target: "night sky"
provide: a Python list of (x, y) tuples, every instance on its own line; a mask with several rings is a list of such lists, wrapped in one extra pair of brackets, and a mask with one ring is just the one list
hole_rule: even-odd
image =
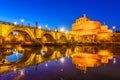
[(71, 25), (75, 22), (76, 18), (82, 17), (84, 13), (85, 14), (92, 20), (96, 20), (99, 21), (103, 24), (108, 24), (108, 25), (111, 30), (112, 26), (116, 26), (116, 30), (120, 30), (120, 0), (0, 0), (0, 21), (13, 22), (17, 21), (17, 23), (21, 24), (20, 20), (23, 19), (24, 19), (24, 23), (26, 26), (29, 22), (31, 25), (31, 26), (35, 26), (35, 22), (37, 21), (42, 28), (45, 28), (45, 25), (48, 25), (49, 28), (53, 30), (58, 26), (58, 28), (63, 27), (65, 27), (66, 30), (71, 30)]

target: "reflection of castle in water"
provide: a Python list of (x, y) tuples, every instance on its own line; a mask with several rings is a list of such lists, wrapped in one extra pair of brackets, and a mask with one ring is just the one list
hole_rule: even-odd
[[(113, 63), (116, 63), (116, 59), (115, 58), (113, 59), (113, 56), (114, 56), (112, 51), (113, 51), (111, 47), (109, 49), (105, 48), (99, 49), (102, 47), (94, 46), (76, 46), (72, 47), (64, 46), (43, 46), (38, 48), (34, 48), (26, 47), (23, 48), (19, 46), (15, 46), (17, 47), (9, 50), (7, 49), (8, 50), (3, 50), (0, 57), (0, 73), (8, 72), (11, 71), (15, 71), (20, 68), (27, 67), (35, 64), (36, 68), (37, 71), (37, 67), (38, 64), (46, 62), (45, 67), (49, 65), (46, 63), (52, 60), (55, 60), (57, 64), (58, 60), (61, 60), (62, 62), (64, 61), (63, 57), (69, 56), (68, 57), (72, 55), (72, 63), (76, 65), (76, 68), (86, 71), (89, 68), (100, 66), (102, 63), (106, 63), (105, 64), (109, 62), (109, 60), (110, 60), (114, 59), (113, 60)], [(13, 55), (13, 51), (17, 57), (18, 56), (20, 55), (18, 54), (22, 54), (22, 55), (19, 59), (12, 62), (9, 61), (6, 57), (6, 56), (10, 56)]]
[(72, 55), (72, 63), (76, 65), (76, 69), (77, 68), (81, 70), (84, 70), (84, 72), (88, 71), (86, 70), (93, 67), (97, 67), (103, 64), (106, 64), (110, 62), (108, 61), (114, 59), (113, 60), (113, 63), (117, 63), (116, 62), (115, 58), (113, 59), (113, 53), (111, 53), (107, 50), (100, 50), (95, 54), (88, 53), (84, 53), (80, 52), (82, 53), (77, 53)]

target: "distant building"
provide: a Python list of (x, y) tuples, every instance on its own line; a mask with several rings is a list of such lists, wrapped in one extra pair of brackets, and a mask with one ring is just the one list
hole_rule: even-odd
[[(112, 30), (108, 29), (108, 26), (106, 25), (102, 25), (101, 22), (97, 21), (93, 21), (89, 19), (91, 18), (88, 18), (84, 13), (83, 17), (76, 19), (76, 22), (72, 24), (72, 33), (76, 33), (74, 34), (78, 33), (77, 34), (82, 36), (83, 34), (84, 36), (91, 35), (95, 35), (96, 39), (99, 40), (104, 40), (109, 39), (108, 36), (111, 36), (112, 32), (113, 34)], [(95, 38), (93, 39), (93, 38), (92, 36), (92, 40), (94, 40), (95, 40)]]
[(85, 34), (83, 35), (93, 34), (104, 33), (102, 32), (112, 33), (112, 30), (109, 30), (107, 25), (100, 25), (102, 24), (98, 21), (93, 21), (89, 19), (91, 18), (89, 18), (85, 15), (81, 18), (76, 19), (76, 21), (73, 25), (72, 23), (72, 31), (76, 33), (78, 33), (82, 35)]

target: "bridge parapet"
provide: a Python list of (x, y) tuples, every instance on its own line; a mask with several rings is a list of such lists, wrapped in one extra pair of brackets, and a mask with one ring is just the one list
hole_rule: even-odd
[[(31, 40), (40, 40), (44, 37), (46, 37), (46, 39), (51, 40), (47, 38), (50, 38), (50, 35), (52, 39), (53, 38), (52, 42), (53, 40), (56, 41), (60, 42), (64, 41), (62, 42), (66, 41), (70, 41), (72, 37), (75, 37), (70, 33), (68, 33), (56, 31), (50, 30), (40, 29), (37, 27), (33, 27), (27, 26), (27, 27), (23, 25), (21, 26), (22, 25), (17, 25), (5, 23), (0, 23), (0, 36), (4, 38), (9, 37), (7, 36), (13, 32), (13, 31), (22, 32), (28, 34), (30, 36)], [(46, 35), (47, 33), (47, 37)], [(47, 42), (49, 42), (48, 40)]]

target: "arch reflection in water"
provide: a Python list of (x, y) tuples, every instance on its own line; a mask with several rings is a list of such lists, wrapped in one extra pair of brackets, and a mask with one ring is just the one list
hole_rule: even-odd
[(10, 62), (13, 62), (19, 60), (23, 55), (24, 54), (17, 52), (19, 51), (13, 51), (13, 53), (11, 55), (7, 56), (6, 55), (6, 59)]
[[(108, 79), (114, 80), (118, 80), (116, 79), (112, 79), (117, 77), (119, 78), (120, 68), (119, 67), (120, 65), (118, 61), (120, 60), (120, 57), (116, 57), (113, 51), (107, 48), (99, 48), (99, 46), (95, 47), (96, 46), (75, 46), (72, 50), (72, 48), (67, 46), (67, 49), (66, 46), (43, 46), (42, 48), (24, 47), (24, 50), (20, 49), (22, 48), (17, 48), (16, 51), (23, 53), (23, 56), (18, 60), (9, 64), (5, 63), (0, 65), (0, 74), (2, 75), (2, 79), (5, 80), (10, 80), (7, 78), (3, 79), (3, 75), (7, 75), (9, 74), (11, 80), (24, 80), (22, 79), (29, 80), (56, 80), (62, 78), (60, 79), (70, 80), (74, 80), (79, 79), (77, 80), (82, 80), (86, 79), (84, 73), (88, 72), (87, 75), (87, 79), (92, 80), (98, 80), (96, 79), (103, 80), (110, 80)], [(0, 59), (4, 59), (6, 55), (9, 55), (6, 52), (4, 55), (0, 54), (2, 57)], [(43, 50), (45, 54), (45, 55), (40, 54), (41, 50)], [(103, 78), (100, 76), (104, 76), (108, 75), (108, 77), (107, 78)], [(32, 77), (27, 75), (34, 75), (33, 78), (30, 78)], [(71, 55), (73, 56), (69, 58), (67, 57)], [(15, 77), (10, 75), (14, 75), (15, 73)], [(120, 56), (120, 54), (116, 54), (119, 56)], [(72, 58), (72, 63), (71, 61)], [(80, 78), (83, 77), (82, 79)], [(112, 72), (114, 73), (111, 73)], [(93, 77), (95, 78), (92, 78)]]
[(54, 52), (54, 47), (50, 46), (42, 46), (42, 48), (40, 52), (42, 53), (40, 54), (46, 58), (49, 58)]
[[(4, 56), (5, 55), (1, 56), (1, 59), (5, 59), (6, 61), (3, 65), (1, 60), (0, 65), (1, 63), (0, 68), (0, 73), (8, 72), (12, 70), (15, 72), (20, 68), (27, 67), (33, 65), (37, 65), (41, 63), (46, 62), (53, 60), (55, 60), (55, 61), (59, 59), (60, 59), (63, 64), (64, 60), (65, 59), (61, 58), (67, 55), (68, 56), (72, 54), (72, 52), (71, 52), (69, 47), (68, 51), (67, 48), (64, 46), (65, 47), (61, 46), (56, 46), (58, 47), (54, 46), (44, 46), (41, 48), (36, 48), (24, 47), (24, 49), (19, 46), (19, 47), (18, 49), (18, 45), (17, 48), (14, 48), (13, 52), (11, 52), (8, 56), (8, 54)], [(41, 54), (41, 50), (45, 51), (44, 52), (44, 55)], [(48, 65), (49, 64), (44, 65), (47, 67)], [(61, 50), (63, 50), (62, 52), (61, 54)], [(4, 55), (4, 52), (3, 53)]]

